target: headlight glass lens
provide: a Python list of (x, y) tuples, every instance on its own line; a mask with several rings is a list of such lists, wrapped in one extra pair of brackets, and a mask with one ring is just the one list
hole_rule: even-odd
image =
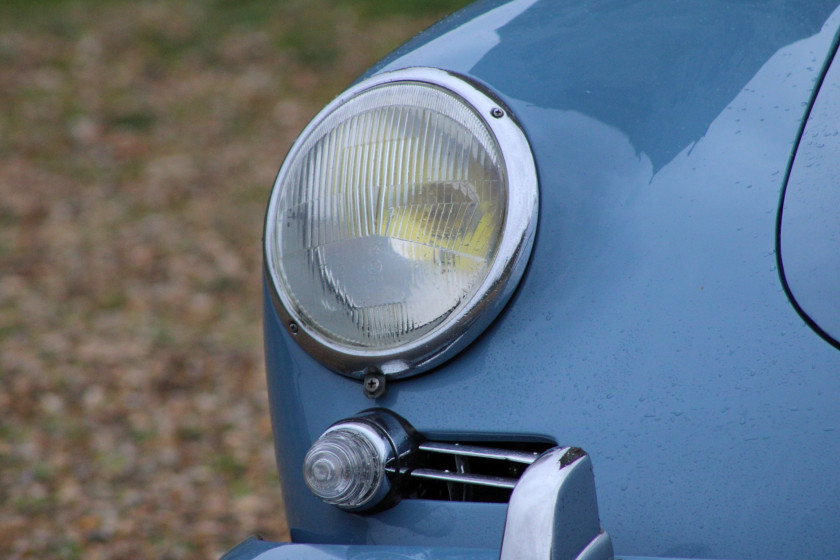
[(302, 326), (334, 345), (355, 349), (386, 350), (417, 340), (440, 325), (476, 293), (488, 273), (500, 244), (507, 210), (507, 173), (496, 139), (481, 117), (463, 99), (440, 87), (420, 82), (398, 82), (371, 88), (349, 99), (311, 129), (279, 178), (275, 203), (271, 206), (268, 219), (273, 222), (268, 255), (282, 289)]

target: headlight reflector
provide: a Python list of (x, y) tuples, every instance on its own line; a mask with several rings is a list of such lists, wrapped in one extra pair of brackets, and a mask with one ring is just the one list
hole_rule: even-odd
[[(284, 315), (303, 330), (298, 342), (339, 372), (357, 376), (365, 367), (374, 366), (392, 375), (430, 364), (475, 324), (490, 322), (477, 312), (489, 291), (506, 297), (513, 289), (503, 289), (511, 277), (520, 275), (532, 240), (536, 213), (536, 179), (532, 157), (523, 134), (511, 119), (487, 119), (497, 103), (462, 80), (436, 69), (410, 69), (361, 83), (329, 105), (300, 135), (278, 176), (268, 210), (265, 241), (268, 268)], [(508, 143), (517, 154), (506, 153), (498, 131)], [(443, 333), (454, 324), (460, 325), (456, 336)]]

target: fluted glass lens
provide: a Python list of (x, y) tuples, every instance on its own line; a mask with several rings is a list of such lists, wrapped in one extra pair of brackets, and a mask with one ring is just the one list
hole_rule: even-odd
[(343, 507), (358, 507), (367, 503), (379, 488), (384, 476), (384, 470), (374, 445), (363, 435), (353, 430), (345, 429), (338, 429), (327, 433), (317, 440), (305, 457), (303, 470), (305, 483), (313, 493), (326, 502)]
[(469, 105), (447, 90), (428, 84), (405, 82), (375, 87), (362, 93), (337, 108), (308, 134), (284, 176), (274, 216), (275, 223), (272, 259), (277, 275), (303, 324), (333, 342), (346, 347), (378, 350), (393, 348), (420, 338), (440, 325), (477, 291), (489, 270), (498, 249), (506, 213), (507, 177), (497, 142), (487, 126)]

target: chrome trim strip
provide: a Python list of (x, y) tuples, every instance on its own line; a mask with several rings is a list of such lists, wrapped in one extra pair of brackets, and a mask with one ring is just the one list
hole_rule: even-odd
[(535, 453), (531, 453), (518, 451), (459, 444), (455, 443), (433, 442), (427, 442), (419, 445), (419, 450), (423, 451), (461, 456), (510, 461), (523, 464), (532, 464), (539, 456)]
[(475, 474), (457, 473), (446, 471), (441, 471), (430, 469), (414, 469), (410, 474), (415, 477), (429, 479), (451, 482), (508, 489), (513, 489), (517, 483), (516, 479)]
[(509, 503), (501, 550), (501, 560), (613, 560), (613, 552), (610, 538), (600, 525), (591, 460), (582, 449), (570, 447), (556, 447), (545, 452), (525, 471), (514, 489)]
[[(302, 132), (291, 148), (276, 178), (267, 209), (264, 236), (264, 268), (271, 299), (281, 321), (298, 344), (318, 361), (335, 372), (361, 380), (368, 368), (376, 368), (391, 379), (420, 373), (440, 364), (466, 347), (492, 322), (513, 294), (526, 268), (535, 237), (539, 203), (537, 174), (533, 154), (527, 137), (516, 119), (503, 102), (493, 97), (490, 91), (456, 74), (435, 68), (415, 67), (375, 75), (350, 87), (325, 107)], [(328, 339), (309, 326), (295, 310), (288, 295), (281, 289), (282, 283), (274, 266), (277, 233), (276, 210), (290, 162), (296, 157), (308, 137), (335, 109), (366, 90), (395, 82), (417, 82), (431, 84), (449, 91), (464, 100), (480, 116), (496, 138), (506, 166), (508, 181), (507, 212), (501, 242), (496, 257), (480, 287), (465, 305), (424, 336), (393, 349), (373, 350), (349, 347)]]

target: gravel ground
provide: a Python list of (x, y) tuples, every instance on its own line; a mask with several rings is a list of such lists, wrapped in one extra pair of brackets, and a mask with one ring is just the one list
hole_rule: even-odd
[(227, 1), (4, 1), (0, 8), (0, 513), (0, 557), (6, 559), (215, 558), (251, 532), (282, 540), (287, 534), (276, 475), (267, 406), (261, 344), (261, 223), (271, 183), (291, 140), (319, 108), (377, 58), (460, 1), (438, 2), (429, 9), (421, 3), (387, 3), (383, 15), (372, 2), (290, 0), (285, 2)]

